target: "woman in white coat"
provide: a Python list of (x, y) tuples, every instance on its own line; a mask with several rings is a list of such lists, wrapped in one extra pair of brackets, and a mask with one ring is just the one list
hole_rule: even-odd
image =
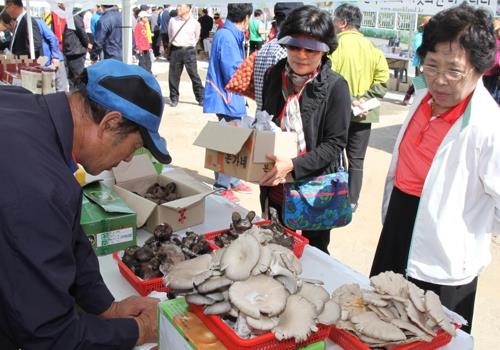
[(408, 117), (404, 123), (396, 143), (386, 185), (383, 208), (384, 223), (372, 267), (371, 276), (389, 270), (401, 273), (422, 288), (433, 290), (440, 296), (444, 305), (462, 315), (470, 324), (463, 329), (470, 333), (478, 275), (489, 262), (491, 233), (500, 233), (500, 110), (483, 85), (481, 75), (493, 63), (496, 48), (492, 17), (486, 11), (464, 4), (436, 14), (425, 27), (422, 44), (417, 52), (423, 61), (422, 75), (415, 79), (416, 96)]

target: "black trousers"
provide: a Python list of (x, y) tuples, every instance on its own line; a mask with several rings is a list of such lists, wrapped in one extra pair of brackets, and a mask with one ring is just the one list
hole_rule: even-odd
[(193, 47), (182, 48), (176, 47), (172, 47), (169, 71), (169, 79), (170, 101), (179, 101), (179, 85), (181, 76), (184, 66), (185, 66), (192, 83), (193, 92), (197, 101), (202, 103), (204, 95), (204, 88), (198, 73), (197, 68), (196, 49)]
[(360, 123), (351, 121), (348, 133), (348, 142), (346, 148), (346, 152), (348, 163), (349, 185), (349, 193), (351, 204), (357, 204), (358, 202), (362, 186), (364, 161), (369, 141), (371, 130), (371, 123)]
[(74, 86), (73, 80), (76, 78), (82, 73), (85, 67), (85, 54), (82, 55), (76, 56), (65, 56), (65, 64), (67, 72), (67, 80), (68, 78), (70, 89)]
[[(386, 216), (372, 265), (370, 277), (386, 271), (391, 271), (402, 274), (406, 276), (406, 270), (414, 226), (420, 198), (412, 195), (407, 194), (395, 187), (391, 195), (390, 201)], [(473, 318), (474, 304), (477, 286), (477, 277), (471, 282), (465, 285), (453, 286), (435, 284), (406, 277), (411, 281), (421, 288), (427, 290), (432, 290), (439, 295), (443, 305), (464, 317), (470, 324), (461, 328), (465, 331), (470, 333)]]
[(168, 33), (160, 33), (161, 39), (163, 45), (164, 51), (166, 51), (168, 47), (169, 41)]
[(157, 57), (160, 55), (159, 39), (160, 35), (160, 31), (159, 30), (155, 30), (157, 31), (154, 31), (152, 41), (152, 47), (154, 56)]
[(151, 56), (148, 50), (144, 50), (146, 51), (142, 51), (137, 54), (138, 62), (139, 60), (138, 65), (146, 70), (151, 73), (152, 64), (151, 60)]

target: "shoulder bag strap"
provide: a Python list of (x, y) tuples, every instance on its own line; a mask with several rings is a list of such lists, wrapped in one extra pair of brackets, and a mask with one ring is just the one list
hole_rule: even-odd
[(191, 18), (190, 16), (183, 24), (179, 29), (174, 35), (172, 39), (170, 40), (170, 44), (171, 46), (176, 37), (183, 28)]

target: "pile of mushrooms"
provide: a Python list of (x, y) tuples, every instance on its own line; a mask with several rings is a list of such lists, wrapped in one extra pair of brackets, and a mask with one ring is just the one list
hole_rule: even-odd
[(177, 191), (177, 185), (173, 182), (169, 182), (164, 186), (159, 185), (161, 184), (156, 183), (149, 187), (144, 195), (144, 198), (148, 199), (156, 203), (161, 205), (161, 204), (175, 200), (179, 198)]
[[(243, 217), (237, 212), (233, 212), (231, 218), (230, 229), (214, 238), (214, 243), (220, 247), (224, 247), (228, 245), (233, 241), (238, 238), (239, 235), (250, 229), (257, 229), (252, 223), (256, 215), (254, 211), (249, 211), (245, 217)], [(258, 226), (262, 233), (271, 237), (270, 242), (278, 244), (291, 249), (293, 248), (294, 238), (286, 233), (284, 228), (279, 221), (275, 209), (271, 208), (271, 220), (269, 224)]]
[(139, 277), (145, 280), (162, 277), (170, 271), (174, 265), (182, 261), (210, 252), (211, 250), (208, 243), (203, 236), (199, 235), (194, 232), (188, 232), (182, 237), (174, 233), (171, 226), (166, 222), (157, 226), (153, 232), (153, 236), (146, 241), (142, 247), (136, 246), (132, 246), (125, 249), (122, 261)]
[(176, 264), (164, 280), (166, 286), (170, 287), (176, 295), (185, 295), (188, 303), (205, 306), (204, 313), (208, 315), (220, 315), (225, 322), (233, 328), (240, 337), (247, 338), (271, 331), (279, 341), (293, 338), (297, 342), (305, 341), (313, 331), (317, 330), (317, 323), (321, 320), (328, 324), (327, 308), (325, 304), (330, 298), (329, 293), (315, 281), (307, 281), (298, 277), (302, 271), (301, 263), (291, 250), (271, 242), (273, 234), (265, 235), (257, 227), (252, 226), (234, 240), (230, 245), (194, 259)]
[(370, 278), (372, 290), (361, 289), (358, 284), (346, 284), (334, 291), (330, 300), (327, 304), (331, 307), (330, 320), (334, 319), (337, 328), (349, 331), (370, 347), (383, 347), (417, 341), (431, 342), (439, 327), (454, 337), (456, 332), (454, 327), (445, 313), (439, 298), (433, 291), (424, 291), (411, 282), (407, 280), (400, 274), (389, 271)]

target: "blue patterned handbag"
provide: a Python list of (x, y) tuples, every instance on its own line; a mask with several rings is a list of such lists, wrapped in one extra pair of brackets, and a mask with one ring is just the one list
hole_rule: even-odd
[(295, 230), (328, 230), (332, 228), (345, 226), (350, 223), (352, 216), (352, 209), (350, 203), (348, 191), (348, 174), (341, 165), (337, 172), (331, 174), (323, 175), (310, 179), (304, 181), (284, 184), (284, 195), (282, 211), (282, 216), (284, 225)]

